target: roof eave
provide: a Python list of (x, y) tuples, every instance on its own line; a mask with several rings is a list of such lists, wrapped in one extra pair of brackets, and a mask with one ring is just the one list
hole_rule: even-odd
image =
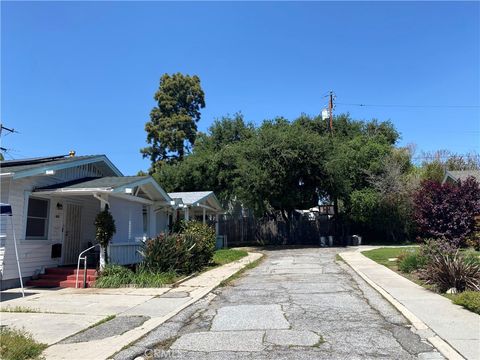
[(18, 179), (31, 176), (44, 175), (47, 170), (51, 170), (56, 171), (89, 164), (101, 161), (105, 162), (107, 165), (113, 172), (117, 176), (123, 176), (119, 169), (115, 167), (111, 161), (104, 155), (100, 155), (85, 159), (80, 159), (77, 161), (73, 161), (59, 164), (55, 164), (47, 165), (40, 167), (32, 169), (25, 170), (13, 173), (13, 178)]

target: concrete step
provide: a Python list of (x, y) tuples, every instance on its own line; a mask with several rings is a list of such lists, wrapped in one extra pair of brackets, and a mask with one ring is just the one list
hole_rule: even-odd
[[(74, 274), (69, 275), (61, 274), (45, 274), (39, 276), (39, 279), (46, 280), (54, 280), (58, 281), (71, 280), (73, 281), (76, 280), (76, 275)], [(94, 281), (96, 280), (98, 276), (96, 275), (88, 275), (88, 272), (87, 275), (86, 280), (89, 281)], [(78, 281), (83, 281), (83, 272), (80, 272), (78, 276)]]
[[(76, 273), (76, 268), (66, 267), (59, 267), (55, 268), (47, 268), (45, 271), (46, 274), (52, 274), (71, 275), (75, 275)], [(87, 275), (96, 275), (97, 271), (96, 269), (87, 269)], [(80, 269), (78, 274), (83, 274), (84, 269)]]
[[(63, 281), (48, 279), (39, 279), (35, 280), (30, 280), (26, 282), (26, 286), (30, 286), (46, 288), (53, 288), (57, 287), (66, 288), (70, 287), (71, 288), (75, 288), (75, 280), (61, 280)], [(87, 281), (87, 287), (93, 287), (95, 283), (95, 281)], [(83, 281), (79, 280), (78, 285), (79, 288), (83, 287)]]

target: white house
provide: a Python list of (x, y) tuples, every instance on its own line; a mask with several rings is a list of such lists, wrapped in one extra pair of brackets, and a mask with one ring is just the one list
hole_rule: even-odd
[[(94, 221), (97, 214), (108, 205), (116, 224), (116, 232), (108, 249), (110, 262), (120, 264), (133, 264), (141, 261), (138, 251), (144, 239), (166, 231), (179, 212), (188, 219), (189, 206), (184, 204), (180, 198), (172, 199), (151, 176), (124, 176), (110, 161), (105, 155), (76, 156), (72, 151), (71, 155), (8, 161), (1, 161), (0, 166), (0, 199), (2, 203), (10, 203), (13, 211), (13, 224), (16, 235), (22, 274), (27, 279), (52, 267), (76, 265), (79, 253), (96, 243)], [(0, 272), (2, 289), (17, 286), (19, 279), (13, 243), (13, 229), (6, 217), (2, 216), (0, 224)], [(205, 200), (197, 203), (205, 205), (209, 217), (223, 211), (218, 203), (204, 204)]]

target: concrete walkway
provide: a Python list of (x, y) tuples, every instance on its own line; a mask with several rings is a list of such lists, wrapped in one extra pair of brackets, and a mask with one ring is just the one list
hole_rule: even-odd
[[(27, 289), (25, 298), (15, 298), (11, 295), (19, 291), (13, 290), (2, 292), (0, 319), (1, 325), (24, 329), (31, 333), (36, 340), (52, 345), (45, 350), (44, 355), (48, 360), (63, 359), (106, 359), (130, 343), (137, 340), (182, 310), (205, 296), (223, 281), (262, 255), (258, 253), (250, 253), (247, 257), (203, 273), (182, 283), (177, 287), (154, 288), (86, 289), (55, 289), (51, 290)], [(116, 318), (87, 330), (87, 328), (113, 314)], [(83, 333), (71, 336), (83, 330)]]
[(339, 255), (361, 276), (375, 288), (388, 300), (402, 312), (417, 330), (423, 333), (431, 343), (439, 349), (447, 358), (454, 359), (461, 358), (458, 353), (467, 359), (475, 360), (480, 359), (480, 316), (454, 304), (446, 298), (427, 290), (385, 267), (373, 261), (361, 254), (361, 252), (369, 249), (361, 247), (354, 251), (344, 252)]

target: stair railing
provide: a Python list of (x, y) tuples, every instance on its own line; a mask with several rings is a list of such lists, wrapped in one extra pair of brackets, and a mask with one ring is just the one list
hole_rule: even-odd
[(96, 244), (92, 246), (81, 252), (78, 257), (77, 266), (76, 277), (75, 288), (78, 288), (78, 278), (79, 274), (80, 262), (82, 259), (84, 262), (84, 266), (83, 283), (83, 287), (87, 286), (86, 285), (87, 267), (87, 256), (82, 257), (83, 254), (89, 251), (97, 246), (100, 246), (100, 244)]

